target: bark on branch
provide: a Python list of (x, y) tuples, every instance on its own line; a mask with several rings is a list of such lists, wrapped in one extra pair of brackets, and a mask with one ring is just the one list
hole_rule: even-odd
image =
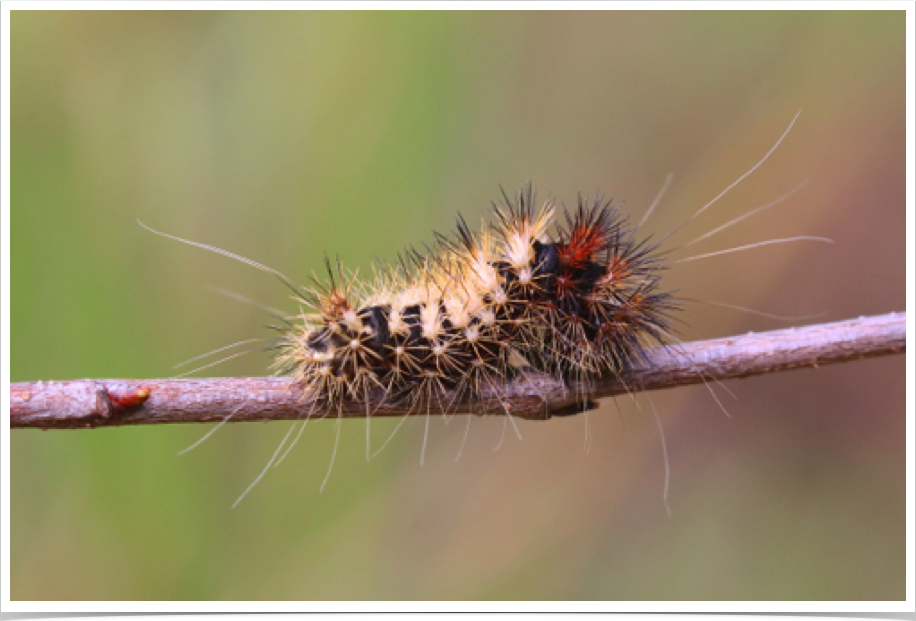
[[(582, 394), (587, 394), (591, 400), (624, 393), (670, 388), (713, 380), (722, 380), (906, 352), (906, 313), (893, 313), (847, 321), (688, 343), (671, 348), (657, 348), (648, 353), (647, 364), (616, 377), (602, 377), (587, 385), (564, 381), (539, 373), (526, 374), (453, 408), (457, 413), (510, 414), (521, 418), (541, 420), (582, 411)], [(37, 381), (11, 384), (10, 428), (71, 429), (107, 426), (221, 421), (232, 412), (232, 421), (266, 421), (339, 415), (322, 409), (302, 389), (286, 377), (258, 377), (250, 378)], [(371, 416), (399, 416), (414, 414), (398, 404), (386, 401), (383, 394), (372, 395)], [(346, 405), (340, 415), (346, 417), (366, 417), (366, 404), (356, 402)]]

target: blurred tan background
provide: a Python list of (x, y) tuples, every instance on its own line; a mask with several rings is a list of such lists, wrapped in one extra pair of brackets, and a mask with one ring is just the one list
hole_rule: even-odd
[[(674, 228), (761, 159), (801, 107), (803, 114), (784, 144), (759, 170), (674, 238), (674, 248), (810, 180), (790, 200), (674, 256), (681, 257), (777, 237), (823, 234), (837, 243), (780, 245), (675, 266), (669, 280), (685, 297), (828, 321), (905, 309), (905, 25), (903, 12), (312, 13), (262, 12), (14, 12), (12, 16), (12, 380), (170, 376), (176, 363), (235, 341), (266, 335), (267, 313), (215, 293), (209, 284), (291, 311), (284, 289), (272, 278), (237, 262), (152, 235), (135, 222), (234, 251), (304, 280), (328, 252), (361, 269), (451, 228), (456, 211), (476, 222), (503, 185), (511, 192), (527, 181), (567, 202), (598, 189), (622, 201), (637, 222), (671, 171), (675, 181), (644, 231), (661, 235)], [(423, 424), (406, 425), (377, 459), (365, 463), (363, 421), (347, 422), (329, 485), (318, 493), (333, 449), (333, 424), (313, 423), (293, 452), (234, 511), (229, 507), (266, 464), (288, 425), (228, 425), (185, 457), (175, 455), (209, 429), (201, 426), (12, 433), (11, 590), (12, 599), (682, 599), (889, 600), (905, 598), (904, 360), (902, 356), (738, 381), (714, 388), (730, 419), (703, 386), (652, 395), (666, 431), (671, 470), (669, 518), (663, 501), (664, 465), (658, 431), (646, 399), (610, 401), (587, 417), (592, 449), (584, 451), (585, 417), (520, 424), (523, 442), (510, 432), (498, 451), (502, 421), (474, 419), (459, 461), (464, 420), (432, 423), (425, 466), (419, 466)], [(689, 301), (681, 338), (706, 338), (813, 322), (783, 322)], [(270, 358), (252, 354), (199, 375), (264, 375)], [(379, 420), (372, 428), (377, 447), (394, 426)]]

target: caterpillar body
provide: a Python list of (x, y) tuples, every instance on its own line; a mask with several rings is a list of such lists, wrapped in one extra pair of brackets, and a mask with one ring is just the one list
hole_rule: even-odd
[(665, 344), (672, 312), (678, 308), (673, 293), (660, 287), (665, 262), (656, 242), (636, 237), (636, 230), (609, 200), (579, 198), (575, 210), (563, 209), (562, 223), (554, 224), (558, 205), (550, 198), (539, 207), (530, 183), (510, 199), (503, 191), (502, 202), (493, 204), (493, 221), (474, 233), (460, 215), (455, 236), (437, 235), (437, 244), (423, 253), (409, 250), (396, 265), (377, 268), (375, 282), (363, 287), (337, 263), (333, 268), (327, 260), (328, 277), (297, 293), (297, 302), (315, 311), (301, 314), (282, 338), (276, 369), (290, 372), (308, 393), (333, 409), (349, 398), (369, 402), (371, 390), (379, 389), (413, 409), (434, 404), (448, 412), (464, 398), (474, 398), (483, 386), (509, 378), (526, 367), (579, 381), (603, 373), (618, 373), (632, 364), (650, 343)]

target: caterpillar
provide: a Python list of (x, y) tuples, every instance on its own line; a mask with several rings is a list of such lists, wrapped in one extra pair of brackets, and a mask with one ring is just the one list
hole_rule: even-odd
[(287, 373), (332, 411), (346, 399), (367, 400), (374, 387), (414, 409), (436, 403), (439, 410), (452, 410), (463, 399), (478, 396), (481, 386), (508, 379), (523, 369), (531, 368), (566, 378), (586, 379), (599, 373), (624, 371), (652, 343), (665, 344), (670, 313), (678, 308), (672, 292), (661, 289), (661, 271), (666, 267), (657, 243), (636, 237), (636, 230), (610, 201), (580, 197), (574, 210), (563, 209), (563, 221), (551, 231), (558, 205), (550, 198), (539, 207), (530, 183), (510, 199), (503, 191), (502, 202), (493, 204), (493, 221), (474, 233), (460, 215), (454, 236), (437, 235), (437, 245), (423, 253), (410, 249), (395, 266), (379, 266), (374, 283), (363, 285), (326, 260), (327, 278), (293, 294), (298, 304), (316, 311), (298, 315), (296, 324), (283, 335), (275, 369)]

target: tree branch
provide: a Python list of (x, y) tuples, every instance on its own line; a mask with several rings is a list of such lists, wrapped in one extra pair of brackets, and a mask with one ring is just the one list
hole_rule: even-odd
[[(484, 390), (478, 398), (447, 409), (451, 412), (483, 414), (506, 414), (528, 419), (545, 420), (553, 416), (573, 414), (597, 406), (593, 399), (634, 392), (663, 389), (714, 380), (723, 380), (906, 352), (906, 313), (893, 313), (868, 318), (696, 342), (648, 351), (645, 364), (619, 375), (599, 378), (587, 384), (563, 381), (541, 373), (527, 373), (510, 382)], [(288, 377), (194, 379), (41, 381), (11, 384), (10, 428), (72, 429), (105, 426), (222, 421), (230, 413), (233, 421), (261, 421), (338, 416), (338, 411), (327, 411)], [(370, 395), (371, 416), (401, 416), (419, 413), (387, 400), (381, 392)], [(366, 417), (366, 404), (356, 401), (344, 405), (341, 417)], [(441, 403), (449, 405), (451, 396), (444, 396)], [(430, 413), (441, 413), (443, 408), (431, 408)]]

